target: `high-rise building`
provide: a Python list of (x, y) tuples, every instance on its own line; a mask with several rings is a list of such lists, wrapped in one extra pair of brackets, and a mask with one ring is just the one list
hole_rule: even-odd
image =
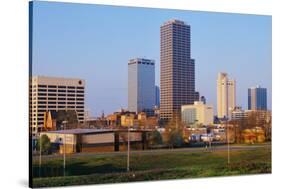
[(218, 74), (217, 83), (217, 113), (218, 118), (230, 118), (231, 116), (231, 112), (236, 106), (236, 81), (234, 80), (229, 79), (227, 73), (220, 73)]
[(255, 87), (253, 87), (248, 89), (248, 109), (251, 110), (267, 110), (267, 92), (266, 88), (262, 88), (259, 86)]
[(195, 101), (193, 105), (185, 105), (181, 106), (181, 117), (183, 122), (187, 124), (199, 124), (208, 125), (213, 124), (214, 115), (213, 112), (213, 106), (204, 104), (202, 101)]
[(160, 90), (159, 86), (155, 86), (155, 105), (158, 109), (160, 106)]
[(129, 60), (128, 67), (128, 109), (130, 112), (134, 112), (138, 113), (141, 112), (145, 112), (149, 114), (153, 114), (153, 110), (155, 103), (155, 64), (154, 60), (139, 58), (135, 58), (137, 59), (133, 59)]
[(84, 123), (84, 112), (85, 90), (85, 80), (80, 79), (68, 78), (49, 77), (41, 76), (34, 76), (31, 81), (30, 90), (30, 128), (33, 135), (36, 136), (37, 133), (41, 131), (44, 121), (44, 113), (50, 111), (68, 110), (72, 110), (76, 111), (79, 123)]
[(180, 113), (181, 107), (183, 105), (189, 104), (193, 104), (195, 100), (199, 100), (199, 94), (195, 92), (195, 63), (194, 59), (191, 59), (191, 51), (190, 30), (190, 26), (179, 20), (169, 20), (162, 25), (160, 29), (161, 31), (160, 57), (161, 61), (160, 70), (160, 119), (165, 120), (171, 119), (174, 113)]

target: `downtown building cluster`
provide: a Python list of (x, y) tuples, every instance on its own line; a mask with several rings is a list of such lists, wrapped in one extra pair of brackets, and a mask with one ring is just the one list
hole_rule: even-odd
[(30, 124), (31, 132), (34, 136), (45, 128), (63, 129), (53, 125), (53, 120), (57, 118), (60, 111), (73, 111), (77, 118), (77, 125), (89, 128), (91, 124), (96, 125), (101, 125), (97, 128), (110, 128), (122, 126), (128, 127), (133, 126), (143, 126), (143, 123), (157, 127), (165, 127), (165, 123), (169, 122), (175, 116), (180, 115), (182, 122), (189, 126), (208, 126), (214, 124), (214, 116), (219, 120), (224, 120), (238, 119), (246, 117), (253, 111), (267, 111), (267, 97), (265, 88), (257, 87), (248, 89), (248, 110), (242, 110), (242, 108), (236, 105), (236, 83), (235, 79), (230, 79), (227, 73), (218, 73), (217, 82), (217, 116), (215, 116), (213, 104), (207, 104), (205, 96), (200, 96), (195, 87), (195, 60), (191, 55), (191, 26), (182, 21), (173, 19), (163, 23), (160, 27), (160, 87), (156, 86), (155, 77), (155, 68), (157, 63), (153, 59), (135, 57), (128, 61), (128, 105), (127, 109), (115, 112), (106, 116), (102, 115), (100, 118), (91, 120), (86, 117), (85, 106), (85, 80), (72, 78), (63, 78), (36, 76), (32, 78), (30, 90)]

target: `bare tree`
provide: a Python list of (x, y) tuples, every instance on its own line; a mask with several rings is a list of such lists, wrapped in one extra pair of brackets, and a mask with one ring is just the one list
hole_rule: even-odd
[(175, 112), (173, 115), (172, 119), (169, 121), (165, 127), (165, 133), (164, 133), (166, 137), (166, 143), (171, 147), (178, 147), (182, 146), (184, 142), (183, 135), (184, 124), (182, 122), (180, 116), (180, 114)]

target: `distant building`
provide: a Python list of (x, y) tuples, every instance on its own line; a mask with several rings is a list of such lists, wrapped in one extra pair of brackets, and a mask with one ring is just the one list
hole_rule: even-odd
[(191, 104), (199, 100), (199, 95), (195, 93), (195, 60), (191, 58), (191, 38), (190, 40), (191, 32), (190, 25), (185, 24), (185, 22), (178, 20), (173, 19), (166, 22), (161, 26), (160, 31), (161, 35), (160, 56), (161, 63), (160, 66), (160, 119), (164, 121), (172, 118), (175, 113), (180, 113), (181, 107), (182, 105)]
[(153, 114), (153, 109), (155, 105), (155, 64), (154, 60), (139, 58), (135, 58), (137, 59), (131, 59), (128, 64), (128, 109), (129, 111), (138, 113), (143, 111), (149, 114)]
[[(68, 154), (83, 152), (104, 152), (125, 151), (127, 147), (124, 145), (127, 144), (127, 129), (68, 129), (70, 130), (65, 130), (47, 131), (41, 132), (40, 135), (47, 135), (50, 140), (52, 147), (52, 151), (58, 153), (63, 154), (64, 152)], [(135, 148), (133, 149), (142, 150), (147, 148), (147, 139), (143, 133), (147, 133), (152, 131), (146, 130), (134, 130), (130, 132), (130, 139), (131, 145)]]
[(237, 120), (246, 119), (250, 116), (254, 116), (255, 119), (257, 124), (262, 124), (267, 123), (271, 121), (271, 111), (263, 110), (242, 110), (242, 108), (241, 107), (237, 107), (232, 111), (231, 115), (231, 119), (233, 120)]
[[(66, 111), (64, 110), (60, 110), (56, 111), (52, 110), (53, 111), (44, 112), (44, 126), (42, 129), (45, 131), (57, 130), (66, 129), (73, 129), (77, 128), (78, 124), (78, 119), (77, 114), (75, 110), (70, 110)], [(67, 124), (63, 125), (63, 121), (67, 121)], [(67, 128), (63, 128), (64, 125)]]
[(44, 121), (44, 112), (64, 110), (66, 111), (70, 110), (74, 110), (77, 114), (78, 119), (79, 123), (84, 123), (85, 112), (84, 108), (85, 96), (85, 80), (80, 79), (68, 78), (51, 77), (39, 76), (35, 76), (31, 78), (30, 91), (30, 126), (31, 132), (34, 136), (43, 129)]
[(211, 105), (207, 105), (200, 101), (196, 101), (193, 105), (183, 105), (181, 108), (182, 121), (187, 124), (199, 124), (208, 125), (213, 124), (213, 117), (214, 115), (213, 110), (213, 106)]
[(160, 106), (160, 90), (159, 86), (155, 86), (155, 105), (158, 109)]
[(248, 109), (251, 110), (267, 110), (267, 90), (266, 88), (262, 88), (259, 86), (255, 87), (253, 87), (248, 89)]
[(206, 104), (206, 98), (203, 96), (201, 96), (200, 101), (204, 102), (202, 103), (205, 104)]
[(231, 116), (231, 111), (235, 108), (236, 104), (236, 81), (234, 80), (230, 80), (228, 77), (227, 73), (220, 73), (218, 74), (217, 83), (217, 114), (218, 118), (230, 118)]
[(234, 120), (238, 120), (243, 119), (248, 117), (248, 113), (241, 108), (243, 107), (235, 107), (231, 112), (231, 119)]
[(130, 127), (132, 127), (136, 125), (135, 116), (137, 115), (133, 114), (124, 114), (126, 115), (121, 115), (121, 126)]

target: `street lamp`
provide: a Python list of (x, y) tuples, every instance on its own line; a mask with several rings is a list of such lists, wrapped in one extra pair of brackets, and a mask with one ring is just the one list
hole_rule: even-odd
[(39, 146), (40, 155), (39, 158), (39, 178), (41, 175), (41, 170), (42, 156), (42, 144), (41, 133), (39, 133), (39, 143), (40, 141)]
[(229, 130), (227, 118), (225, 119), (227, 130), (227, 142), (228, 148), (227, 146), (228, 150), (228, 164), (230, 164), (230, 151), (229, 138), (230, 138), (229, 135)]
[(63, 163), (64, 173), (64, 177), (65, 175), (66, 161), (66, 139), (65, 134), (66, 136), (65, 130), (67, 122), (66, 120), (62, 122), (63, 126), (63, 132), (64, 130), (63, 134), (64, 132), (64, 138), (63, 142), (64, 146), (64, 156), (63, 154), (64, 159)]
[(128, 145), (127, 154), (127, 169), (128, 173), (130, 170), (130, 125), (133, 125), (133, 123), (130, 123), (128, 126), (128, 135), (127, 140), (128, 142), (127, 147)]

